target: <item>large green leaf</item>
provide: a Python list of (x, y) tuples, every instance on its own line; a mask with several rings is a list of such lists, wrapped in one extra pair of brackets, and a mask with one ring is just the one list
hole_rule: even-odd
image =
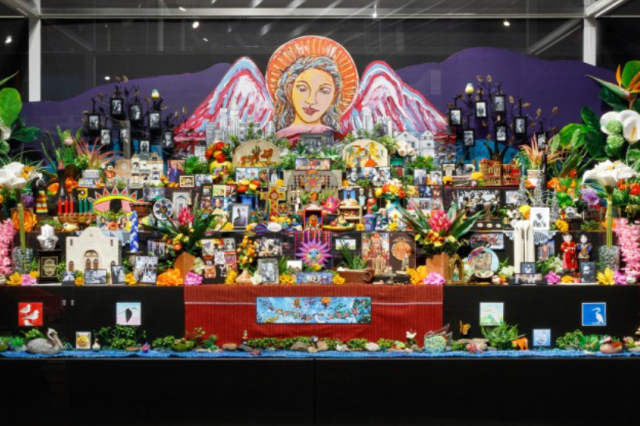
[(22, 101), (19, 92), (13, 88), (5, 88), (0, 91), (0, 118), (3, 122), (5, 126), (10, 127), (18, 117), (22, 107)]
[(600, 132), (592, 131), (588, 131), (585, 135), (585, 145), (588, 152), (591, 157), (598, 161), (604, 161), (607, 157), (605, 151), (605, 142), (603, 137)]
[(11, 139), (19, 141), (25, 143), (33, 142), (39, 138), (41, 134), (39, 129), (35, 127), (23, 127), (16, 131), (11, 134)]
[(570, 148), (571, 144), (574, 133), (578, 130), (584, 132), (588, 127), (582, 124), (572, 123), (567, 125), (560, 130), (559, 134), (560, 142), (559, 140), (560, 145), (564, 148)]
[(617, 85), (592, 76), (587, 76), (589, 77), (603, 86), (607, 88), (611, 91), (617, 96), (624, 99), (628, 99), (629, 94), (626, 90), (622, 88)]
[(581, 111), (581, 116), (585, 124), (591, 129), (596, 131), (600, 131), (600, 122), (599, 118), (595, 112), (588, 107), (583, 107)]
[(633, 79), (640, 71), (640, 60), (633, 60), (626, 63), (623, 69), (621, 77), (623, 86), (628, 88), (629, 85)]
[(602, 86), (600, 90), (599, 96), (602, 101), (606, 103), (610, 106), (616, 111), (620, 111), (624, 110), (628, 108), (628, 103), (623, 99), (618, 96), (606, 87)]

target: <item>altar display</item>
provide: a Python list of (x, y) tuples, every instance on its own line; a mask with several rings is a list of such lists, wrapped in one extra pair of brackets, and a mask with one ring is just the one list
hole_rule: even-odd
[[(79, 350), (106, 346), (122, 350), (225, 351), (301, 350), (380, 351), (441, 353), (447, 350), (483, 353), (490, 348), (522, 351), (553, 346), (541, 336), (562, 336), (571, 330), (562, 327), (517, 330), (508, 302), (481, 299), (477, 321), (456, 308), (457, 320), (446, 309), (445, 286), (527, 287), (570, 286), (581, 303), (601, 303), (584, 296), (585, 286), (635, 285), (640, 275), (639, 231), (640, 203), (640, 117), (635, 107), (640, 76), (636, 60), (620, 67), (613, 84), (602, 71), (584, 82), (614, 110), (600, 114), (586, 106), (581, 111), (582, 123), (567, 124), (561, 107), (535, 104), (507, 74), (477, 75), (454, 88), (448, 87), (445, 108), (438, 110), (424, 95), (383, 62), (373, 62), (361, 73), (345, 47), (325, 37), (305, 36), (290, 41), (273, 52), (264, 77), (249, 58), (241, 58), (227, 70), (212, 93), (189, 114), (186, 107), (168, 109), (177, 99), (124, 77), (87, 99), (81, 128), (47, 132), (39, 153), (13, 158), (3, 151), (0, 172), (3, 218), (0, 245), (1, 283), (14, 287), (61, 284), (66, 287), (142, 287), (184, 287), (182, 319), (189, 335), (150, 342), (130, 331), (128, 346), (116, 348), (107, 331), (77, 329), (64, 335)], [(640, 344), (630, 337), (620, 344), (587, 333), (582, 341), (562, 345), (610, 353), (638, 351)], [(136, 317), (119, 311), (115, 327), (142, 327), (152, 311), (138, 301), (122, 300), (117, 306), (136, 306)], [(38, 299), (20, 307), (19, 327), (50, 326)], [(573, 314), (581, 327), (613, 327), (614, 332), (630, 328), (597, 321), (605, 306)], [(13, 149), (35, 131), (19, 122), (3, 143)], [(47, 351), (60, 352), (56, 334), (37, 336)], [(15, 123), (21, 109), (0, 110), (2, 122)], [(220, 346), (201, 329), (216, 333)], [(609, 312), (618, 310), (616, 298)]]

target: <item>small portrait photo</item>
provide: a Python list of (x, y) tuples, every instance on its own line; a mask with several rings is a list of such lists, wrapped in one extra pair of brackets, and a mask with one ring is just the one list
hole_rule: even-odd
[(257, 249), (257, 257), (277, 257), (282, 256), (282, 242), (280, 238), (271, 238), (264, 237), (256, 239)]
[(300, 135), (298, 143), (303, 147), (304, 147), (305, 153), (312, 154), (317, 154), (323, 151), (326, 137), (324, 134), (304, 133)]
[(246, 229), (249, 222), (250, 209), (249, 205), (240, 203), (234, 203), (231, 208), (232, 212), (231, 217), (232, 224), (235, 229)]
[(475, 146), (475, 130), (471, 129), (467, 129), (463, 131), (463, 143), (465, 147), (471, 147)]
[(119, 134), (119, 138), (122, 145), (128, 145), (130, 142), (130, 134), (128, 129), (120, 129)]
[(540, 149), (545, 148), (547, 143), (547, 137), (546, 132), (542, 131), (544, 132), (536, 132), (535, 134), (539, 150)]
[(414, 182), (413, 180), (414, 185), (418, 186), (422, 186), (426, 185), (427, 171), (424, 169), (414, 169)]
[(257, 273), (262, 277), (263, 283), (268, 284), (279, 284), (279, 276), (278, 259), (258, 259)]
[(451, 109), (449, 112), (449, 122), (450, 126), (461, 126), (462, 124), (462, 113), (460, 109)]
[(182, 188), (193, 188), (195, 185), (195, 180), (193, 175), (183, 175), (179, 177), (179, 186)]
[(153, 187), (151, 186), (144, 189), (144, 197), (146, 201), (155, 201), (162, 198), (165, 198), (166, 191), (166, 187)]
[(542, 274), (538, 273), (533, 273), (529, 274), (525, 273), (515, 273), (514, 276), (514, 284), (525, 285), (534, 285), (543, 284)]
[(505, 204), (510, 206), (514, 206), (518, 204), (519, 195), (519, 191), (515, 190), (508, 190), (506, 191), (505, 192)]
[(62, 284), (65, 285), (75, 285), (76, 272), (74, 271), (64, 271), (62, 275)]
[(443, 172), (435, 170), (430, 172), (429, 177), (429, 181), (432, 186), (438, 186), (442, 185), (442, 176)]
[(111, 144), (111, 131), (108, 129), (103, 129), (101, 130), (101, 134), (100, 141), (101, 145), (107, 145)]
[(427, 185), (423, 186), (419, 186), (419, 197), (422, 198), (429, 198), (433, 196), (433, 189), (429, 186), (425, 186)]
[(295, 274), (299, 272), (302, 272), (303, 266), (302, 260), (287, 260), (287, 267), (292, 274)]
[(149, 128), (152, 130), (159, 130), (160, 128), (161, 113), (159, 112), (153, 112), (149, 113)]
[(496, 113), (502, 113), (506, 112), (506, 95), (497, 94), (499, 95), (494, 95), (493, 100), (493, 111)]
[(499, 124), (501, 125), (496, 125), (495, 130), (495, 137), (497, 142), (506, 142), (507, 140), (507, 126), (505, 125)]
[(551, 347), (551, 329), (533, 329), (533, 342), (532, 346), (537, 347)]
[(121, 265), (113, 265), (111, 268), (111, 280), (112, 284), (124, 284), (126, 283), (125, 278), (125, 267)]
[(107, 269), (88, 269), (84, 271), (84, 279), (85, 285), (102, 285), (107, 284)]
[(156, 284), (158, 262), (158, 258), (154, 256), (136, 256), (135, 259), (133, 272), (136, 282), (144, 284)]
[(537, 246), (537, 259), (542, 261), (543, 260), (547, 260), (555, 255), (555, 244), (553, 240), (551, 240)]
[(101, 127), (100, 122), (100, 115), (94, 114), (90, 114), (88, 117), (88, 127), (89, 131), (94, 132), (94, 133), (99, 131)]
[(149, 153), (150, 149), (150, 141), (148, 140), (141, 140), (140, 143), (140, 153)]
[(123, 99), (121, 98), (112, 98), (111, 101), (111, 115), (115, 117), (118, 117), (122, 116), (123, 112)]
[(171, 131), (166, 131), (163, 133), (162, 144), (164, 148), (172, 148), (174, 145), (173, 132)]
[(519, 136), (526, 136), (527, 121), (526, 117), (516, 117), (514, 120), (514, 133)]
[(535, 207), (530, 209), (530, 219), (532, 223), (533, 230), (549, 230), (550, 218), (550, 212), (548, 207), (540, 208), (542, 207)]
[(581, 278), (581, 283), (596, 283), (596, 262), (580, 262), (580, 267), (579, 267)]
[(141, 121), (142, 117), (142, 105), (138, 103), (134, 103), (129, 106), (129, 120), (132, 122), (137, 122)]
[(164, 241), (148, 240), (147, 243), (148, 253), (153, 255), (163, 260), (166, 256), (166, 244)]
[(383, 167), (379, 168), (374, 168), (371, 173), (372, 177), (372, 181), (373, 185), (378, 187), (386, 184), (389, 182), (391, 175), (391, 171), (389, 167)]
[(170, 182), (175, 183), (179, 183), (179, 177), (184, 174), (184, 168), (185, 160), (180, 160), (172, 159), (168, 161), (168, 166), (167, 177)]
[(521, 262), (520, 265), (520, 273), (523, 274), (532, 274), (536, 273), (536, 263), (534, 262)]
[(476, 101), (475, 104), (475, 117), (478, 118), (487, 118), (487, 102), (485, 101)]

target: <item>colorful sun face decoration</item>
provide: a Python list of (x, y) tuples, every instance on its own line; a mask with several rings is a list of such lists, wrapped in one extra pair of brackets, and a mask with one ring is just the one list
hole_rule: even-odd
[(305, 263), (310, 266), (317, 265), (324, 267), (331, 257), (330, 252), (330, 248), (328, 243), (323, 243), (316, 239), (315, 239), (301, 243), (299, 252), (295, 255), (298, 257)]

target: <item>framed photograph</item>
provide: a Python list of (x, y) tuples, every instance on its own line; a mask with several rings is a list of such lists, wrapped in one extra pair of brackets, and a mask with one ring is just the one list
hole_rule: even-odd
[(263, 283), (268, 284), (279, 284), (279, 276), (278, 259), (258, 259), (257, 271), (263, 279)]
[(555, 255), (555, 244), (553, 240), (551, 240), (537, 246), (537, 260), (547, 260)]
[(159, 112), (150, 112), (149, 115), (149, 127), (152, 131), (161, 129), (161, 113)]
[(133, 123), (137, 123), (141, 121), (142, 121), (142, 104), (138, 103), (134, 103), (129, 106), (129, 121)]
[(302, 260), (287, 260), (287, 267), (293, 275), (294, 274), (301, 272), (303, 268), (303, 264)]
[(76, 272), (74, 271), (64, 271), (62, 275), (62, 284), (65, 285), (75, 285)]
[(234, 203), (231, 207), (231, 221), (233, 225), (234, 229), (246, 229), (249, 222), (250, 214), (250, 206), (246, 204), (238, 203)]
[(544, 132), (536, 132), (535, 134), (539, 150), (540, 149), (545, 148), (547, 144), (547, 136), (546, 132), (542, 131)]
[(482, 101), (476, 101), (475, 104), (475, 117), (478, 118), (487, 118), (487, 103), (488, 102), (480, 100)]
[(195, 179), (193, 175), (183, 175), (179, 177), (179, 186), (182, 188), (191, 188), (195, 187)]
[(503, 124), (499, 124), (495, 126), (495, 137), (497, 142), (507, 142), (507, 134), (508, 134), (507, 130), (507, 126)]
[(506, 191), (505, 192), (505, 204), (508, 205), (514, 206), (518, 204), (519, 195), (519, 191), (517, 190), (508, 190)]
[(148, 254), (152, 254), (160, 259), (164, 259), (166, 256), (166, 242), (162, 241), (154, 240), (148, 240), (147, 243)]
[(323, 133), (301, 133), (297, 143), (303, 147), (304, 147), (306, 153), (316, 154), (322, 152), (323, 148), (327, 145), (327, 135)]
[(480, 326), (498, 326), (504, 324), (504, 303), (497, 302), (480, 302)]
[(331, 160), (328, 158), (296, 158), (295, 170), (301, 171), (314, 170), (331, 170)]
[(471, 147), (475, 146), (475, 130), (473, 129), (465, 129), (463, 132), (463, 145), (466, 147)]
[(179, 159), (169, 159), (167, 165), (168, 163), (167, 179), (172, 183), (179, 183), (179, 177), (184, 174), (184, 168), (185, 160)]
[(427, 179), (427, 171), (424, 169), (414, 169), (414, 175), (413, 184), (416, 186), (422, 186), (426, 185)]
[(514, 284), (519, 285), (540, 285), (544, 284), (543, 278), (541, 273), (515, 273), (514, 276)]
[(461, 109), (454, 108), (449, 110), (449, 122), (450, 126), (461, 126), (462, 124), (462, 113)]
[(607, 302), (594, 302), (592, 303), (582, 303), (582, 326), (607, 326)]
[(150, 141), (148, 140), (141, 140), (140, 143), (139, 152), (142, 153), (149, 153), (150, 149)]
[(164, 132), (163, 133), (162, 140), (162, 144), (163, 148), (167, 149), (169, 148), (173, 148), (174, 144), (174, 136), (172, 131), (166, 131)]
[(596, 283), (596, 262), (580, 262), (579, 269), (581, 276), (581, 283)]
[(110, 145), (111, 143), (111, 133), (110, 129), (101, 129), (101, 134), (100, 141), (101, 145)]
[(532, 342), (532, 346), (537, 347), (552, 347), (551, 333), (551, 329), (533, 329), (532, 338), (533, 336)]
[(102, 285), (107, 284), (107, 269), (86, 269), (84, 272), (84, 279), (85, 285)]
[(88, 129), (90, 133), (94, 134), (98, 134), (101, 128), (101, 119), (100, 115), (96, 114), (92, 114), (88, 115)]
[(149, 186), (151, 187), (146, 187), (144, 190), (144, 197), (146, 201), (153, 201), (157, 200), (161, 198), (165, 198), (166, 191), (166, 187), (155, 187)]
[(493, 96), (493, 112), (498, 113), (505, 113), (506, 111), (506, 95), (499, 94)]
[(79, 350), (90, 350), (91, 348), (91, 340), (92, 342), (91, 332), (87, 332), (81, 331), (83, 332), (76, 332), (76, 349)]
[(549, 230), (550, 220), (550, 209), (547, 207), (542, 208), (540, 207), (533, 207), (530, 211), (530, 219), (534, 230)]
[(363, 168), (363, 178), (371, 180), (374, 186), (379, 187), (383, 186), (388, 183), (391, 178), (391, 172), (390, 167), (367, 168)]
[(206, 185), (212, 185), (213, 181), (212, 175), (210, 174), (199, 174), (195, 175), (195, 186), (198, 187), (202, 187)]
[(262, 237), (255, 240), (257, 245), (257, 257), (277, 257), (282, 256), (282, 240), (279, 238), (266, 237)]
[(118, 118), (123, 116), (124, 112), (124, 102), (123, 98), (117, 97), (113, 97), (115, 98), (111, 98), (110, 105), (110, 112), (111, 116)]
[(501, 232), (477, 232), (472, 234), (469, 240), (470, 246), (473, 249), (480, 247), (485, 247), (489, 248), (493, 250), (504, 250), (504, 234)]
[(173, 216), (177, 217), (184, 208), (188, 208), (191, 204), (191, 193), (187, 191), (174, 191), (172, 195), (172, 206)]
[(443, 172), (438, 170), (434, 170), (429, 173), (429, 184), (433, 186), (441, 186), (442, 184)]
[(335, 239), (335, 245), (336, 251), (340, 252), (342, 249), (342, 247), (346, 247), (348, 250), (352, 251), (356, 251), (357, 249), (357, 240), (354, 238), (341, 237)]
[(158, 258), (154, 256), (136, 256), (135, 259), (133, 272), (136, 282), (144, 284), (155, 284), (157, 278)]
[(142, 325), (141, 318), (141, 302), (116, 302), (116, 325), (134, 326), (138, 326)]
[(521, 262), (520, 265), (520, 273), (525, 274), (532, 274), (536, 273), (536, 263), (534, 262)]
[(444, 176), (454, 176), (456, 173), (456, 164), (454, 163), (445, 163), (443, 164), (442, 165), (442, 170), (444, 174)]
[(121, 265), (114, 265), (112, 266), (111, 267), (111, 280), (112, 284), (124, 284), (126, 283), (125, 278), (126, 274), (125, 273), (125, 267)]
[(522, 136), (526, 136), (527, 132), (527, 118), (525, 117), (515, 117), (514, 122), (514, 131), (515, 135), (522, 137)]

